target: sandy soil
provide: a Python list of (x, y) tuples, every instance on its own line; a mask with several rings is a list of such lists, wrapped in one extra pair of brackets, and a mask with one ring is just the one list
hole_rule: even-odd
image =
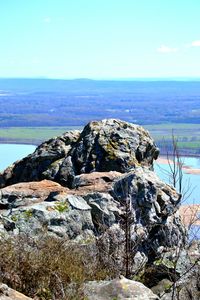
[(200, 227), (200, 204), (195, 204), (193, 205), (182, 205), (179, 210), (183, 223), (187, 226), (192, 225), (199, 225)]
[(200, 169), (194, 169), (190, 167), (186, 166), (184, 167), (183, 168), (185, 173), (189, 174), (200, 175)]
[[(189, 167), (191, 166), (183, 165), (183, 169), (186, 174), (189, 174), (200, 175), (200, 169)], [(168, 164), (170, 160), (170, 163), (172, 163), (172, 162), (170, 159), (168, 162), (168, 159), (164, 157), (159, 157), (156, 162), (159, 164)]]

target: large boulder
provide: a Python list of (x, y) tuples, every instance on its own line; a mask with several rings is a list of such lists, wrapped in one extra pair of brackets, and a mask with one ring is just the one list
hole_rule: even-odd
[(159, 297), (156, 295), (149, 289), (139, 282), (127, 279), (123, 277), (119, 279), (114, 279), (110, 281), (93, 281), (89, 282), (84, 285), (84, 294), (87, 300), (112, 300), (116, 299), (123, 300), (127, 299), (130, 300), (159, 300)]
[[(78, 139), (80, 135), (80, 131), (70, 131), (58, 137), (53, 138), (45, 142), (38, 146), (34, 152), (21, 160), (16, 162), (5, 170), (0, 176), (0, 187), (2, 187), (16, 183), (23, 182), (34, 181), (38, 181), (44, 179), (53, 179), (55, 178), (63, 159), (67, 156), (69, 151), (73, 145)], [(43, 175), (48, 171), (48, 176)]]
[(153, 160), (157, 158), (159, 152), (148, 132), (140, 126), (113, 119), (91, 122), (83, 129), (81, 135), (78, 131), (68, 132), (61, 136), (50, 140), (44, 143), (37, 148), (34, 153), (28, 156), (20, 161), (15, 163), (4, 171), (0, 176), (0, 187), (2, 187), (16, 183), (26, 181), (36, 181), (46, 179), (57, 181), (63, 185), (71, 187), (73, 181), (75, 176), (85, 173), (98, 172), (116, 171), (124, 173), (137, 166), (146, 166), (152, 169)]
[(61, 237), (66, 237), (71, 239), (80, 238), (87, 234), (88, 236), (92, 234), (94, 227), (91, 216), (91, 208), (81, 196), (77, 195), (73, 195), (73, 192), (69, 192), (69, 189), (63, 187), (57, 183), (46, 180), (38, 182), (31, 182), (15, 184), (1, 189), (0, 210), (0, 229), (2, 233), (16, 234), (23, 233), (29, 234), (33, 236), (40, 234), (54, 234)]
[(97, 122), (90, 122), (83, 130), (78, 141), (70, 152), (72, 162), (76, 174), (89, 173), (92, 171), (117, 171), (123, 173), (141, 164), (141, 165), (152, 166), (153, 160), (157, 158), (159, 152), (148, 132), (139, 126), (118, 120), (112, 119), (106, 120), (108, 119)]

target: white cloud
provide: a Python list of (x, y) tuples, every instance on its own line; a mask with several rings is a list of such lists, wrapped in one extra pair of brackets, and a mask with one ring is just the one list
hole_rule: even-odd
[(197, 41), (194, 41), (191, 43), (191, 47), (200, 47), (200, 40), (195, 40)]
[(164, 53), (174, 53), (178, 51), (178, 49), (176, 48), (169, 47), (165, 45), (161, 45), (157, 50), (157, 52)]
[(45, 17), (43, 20), (44, 23), (51, 23), (51, 18), (49, 17)]

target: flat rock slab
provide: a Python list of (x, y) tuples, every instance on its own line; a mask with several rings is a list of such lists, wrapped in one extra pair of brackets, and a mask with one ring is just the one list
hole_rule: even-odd
[(75, 189), (76, 194), (85, 194), (92, 191), (92, 192), (96, 191), (97, 192), (108, 192), (111, 188), (113, 181), (120, 177), (122, 173), (114, 171), (109, 171), (111, 172), (95, 172), (84, 174), (78, 175), (74, 178), (72, 187)]
[(55, 182), (48, 180), (43, 180), (39, 182), (28, 182), (18, 183), (1, 189), (0, 200), (0, 211), (4, 209), (8, 209), (12, 204), (12, 207), (20, 207), (30, 205), (36, 203), (42, 202), (48, 197), (51, 192), (58, 193), (67, 192), (69, 188), (64, 188), (59, 184)]

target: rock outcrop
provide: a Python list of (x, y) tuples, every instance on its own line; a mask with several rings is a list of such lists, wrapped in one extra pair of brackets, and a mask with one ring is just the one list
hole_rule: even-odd
[[(121, 121), (112, 119), (89, 123), (82, 132), (74, 131), (67, 132), (59, 137), (51, 139), (37, 147), (34, 153), (8, 167), (0, 176), (0, 234), (5, 238), (20, 234), (33, 237), (37, 239), (44, 235), (79, 242), (82, 246), (91, 247), (92, 251), (96, 254), (100, 243), (102, 255), (101, 262), (106, 265), (111, 256), (117, 268), (124, 271), (125, 241), (128, 235), (131, 253), (127, 253), (131, 260), (130, 273), (134, 273), (146, 265), (146, 270), (158, 270), (160, 265), (152, 263), (158, 258), (166, 256), (172, 249), (185, 244), (186, 233), (179, 214), (180, 196), (173, 187), (162, 182), (153, 171), (153, 161), (157, 158), (159, 151), (149, 134), (142, 127)], [(85, 292), (88, 299), (153, 299), (160, 299), (143, 285), (123, 278), (107, 282), (94, 282), (85, 284)], [(163, 277), (163, 269), (162, 274), (149, 284), (148, 281), (151, 276), (144, 277), (148, 286), (154, 288), (160, 296), (160, 287), (166, 284), (161, 280), (173, 278)], [(169, 272), (172, 265), (166, 267)], [(199, 285), (195, 280), (195, 286)], [(183, 289), (183, 294), (187, 292)]]
[[(78, 139), (80, 135), (80, 131), (70, 131), (56, 138), (53, 138), (43, 143), (37, 147), (33, 154), (28, 155), (28, 156), (21, 160), (16, 162), (5, 170), (0, 176), (0, 187), (2, 187), (16, 183), (21, 182), (38, 181), (44, 179), (55, 179), (57, 174), (59, 170), (59, 166), (62, 164), (63, 160), (68, 154), (70, 150)], [(45, 177), (45, 172), (49, 173)]]
[(116, 171), (124, 173), (137, 166), (145, 166), (152, 168), (153, 160), (157, 158), (159, 152), (148, 132), (139, 126), (124, 122), (119, 120), (110, 119), (97, 122), (90, 122), (80, 134), (78, 131), (68, 132), (61, 136), (50, 140), (42, 144), (36, 149), (34, 153), (23, 159), (5, 170), (0, 176), (0, 187), (2, 187), (19, 182), (34, 181), (45, 179), (53, 180), (66, 186), (71, 187), (74, 177), (83, 173)]
[[(0, 231), (6, 234), (16, 234), (26, 232), (37, 235), (43, 232), (53, 235), (82, 241), (88, 237), (95, 238), (100, 236), (108, 231), (109, 236), (108, 243), (113, 244), (114, 239), (111, 234), (116, 235), (125, 229), (122, 225), (126, 217), (125, 212), (128, 207), (131, 216), (129, 225), (132, 243), (134, 244), (134, 261), (150, 260), (167, 248), (179, 245), (185, 241), (185, 232), (178, 213), (180, 195), (170, 186), (162, 182), (153, 171), (153, 160), (157, 158), (159, 152), (148, 132), (141, 127), (118, 120), (112, 119), (89, 123), (81, 132), (68, 132), (57, 138), (52, 139), (39, 146), (33, 153), (5, 170), (0, 176), (1, 189), (0, 198)], [(116, 249), (116, 244), (111, 246)]]

